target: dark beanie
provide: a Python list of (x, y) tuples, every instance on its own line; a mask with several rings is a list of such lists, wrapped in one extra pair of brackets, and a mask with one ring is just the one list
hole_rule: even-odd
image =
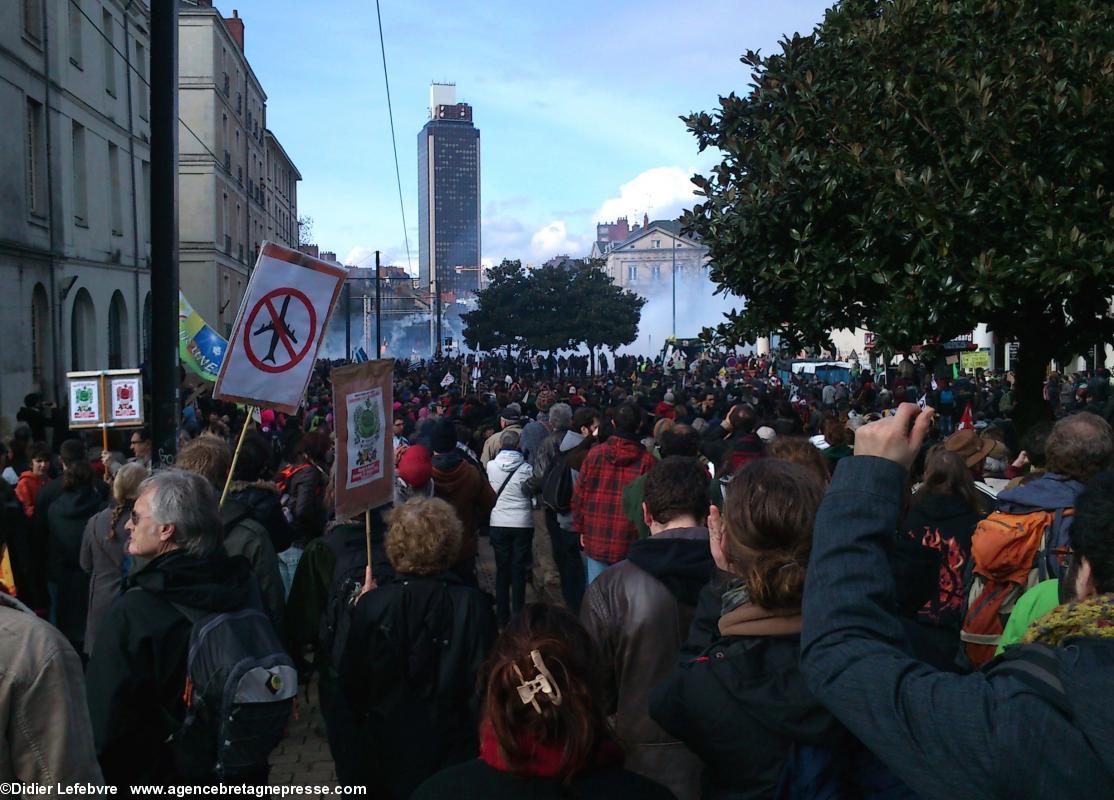
[(439, 419), (435, 425), (432, 433), (430, 442), (434, 453), (447, 453), (451, 452), (455, 449), (457, 441), (455, 426), (452, 422), (446, 419)]

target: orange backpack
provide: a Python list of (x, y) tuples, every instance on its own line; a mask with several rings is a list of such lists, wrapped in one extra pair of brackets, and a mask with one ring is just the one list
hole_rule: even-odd
[(1020, 595), (1043, 579), (1059, 576), (1059, 571), (1047, 569), (1053, 555), (1060, 556), (1056, 533), (1061, 531), (1064, 517), (1072, 515), (1072, 509), (1038, 510), (1025, 514), (1015, 514), (999, 511), (994, 512), (978, 524), (972, 538), (973, 580), (968, 591), (967, 608), (961, 633), (967, 659), (978, 668), (993, 658), (1009, 615)]

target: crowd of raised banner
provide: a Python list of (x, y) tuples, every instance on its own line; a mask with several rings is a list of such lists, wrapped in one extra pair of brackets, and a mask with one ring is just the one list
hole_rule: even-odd
[[(132, 432), (129, 454), (88, 448), (30, 395), (3, 453), (0, 595), (0, 781), (49, 784), (259, 784), (309, 681), (316, 686), (338, 782), (380, 798), (901, 798), (1106, 796), (1114, 777), (1114, 481), (1110, 374), (1048, 376), (1045, 421), (1019, 432), (1009, 375), (929, 370), (908, 360), (879, 373), (853, 368), (842, 381), (780, 371), (764, 358), (704, 354), (694, 357), (459, 358), (395, 363), (393, 404), (394, 502), (353, 520), (334, 518), (332, 363), (318, 362), (299, 413), (246, 412), (193, 392), (184, 398), (181, 444), (174, 465), (152, 470), (150, 434)], [(475, 562), (483, 536), (494, 552), (495, 586), (480, 585)]]

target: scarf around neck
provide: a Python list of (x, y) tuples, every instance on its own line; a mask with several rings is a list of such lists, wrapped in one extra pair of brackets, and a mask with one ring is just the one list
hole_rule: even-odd
[[(529, 753), (528, 759), (524, 763), (512, 764), (507, 761), (502, 753), (492, 725), (486, 719), (481, 726), (480, 759), (489, 766), (501, 772), (534, 777), (555, 778), (560, 773), (564, 754), (564, 744), (559, 742), (533, 742), (529, 736), (520, 737), (518, 744), (522, 751)], [(623, 761), (623, 753), (617, 744), (609, 739), (603, 739), (598, 745), (589, 769), (621, 765)]]
[(752, 602), (745, 583), (742, 579), (736, 578), (727, 584), (722, 595), (721, 614), (718, 625), (721, 636), (781, 636), (799, 634), (802, 626), (802, 618), (800, 609), (786, 609), (768, 610)]
[(1032, 624), (1022, 638), (1022, 643), (1041, 643), (1055, 647), (1070, 638), (1082, 637), (1099, 638), (1114, 638), (1114, 594), (1104, 594), (1091, 597), (1084, 600), (1059, 606)]

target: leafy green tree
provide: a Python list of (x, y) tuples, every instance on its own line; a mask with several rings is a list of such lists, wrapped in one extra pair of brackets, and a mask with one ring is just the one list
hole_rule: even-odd
[(575, 316), (575, 297), (571, 294), (574, 290), (572, 282), (573, 272), (561, 266), (551, 266), (533, 270), (529, 277), (529, 291), (524, 300), (530, 322), (529, 331), (529, 346), (537, 351), (551, 352), (576, 348), (578, 340), (574, 322)]
[(1106, 0), (842, 0), (811, 34), (781, 41), (781, 51), (767, 58), (750, 51), (741, 59), (754, 73), (747, 95), (721, 97), (716, 113), (696, 113), (684, 119), (703, 149), (716, 147), (725, 157), (708, 175), (693, 179), (704, 198), (683, 220), (711, 246), (712, 277), (723, 289), (748, 299), (716, 332), (735, 342), (778, 331), (794, 344), (827, 344), (829, 330), (868, 327), (886, 348), (905, 350), (916, 343), (948, 340), (984, 321), (1000, 337), (1019, 342), (1018, 411), (1023, 425), (1043, 413), (1039, 392), (1046, 364), (1111, 339), (1114, 329), (1111, 313), (1114, 200), (1110, 194), (1114, 149), (1114, 4)]
[(587, 259), (573, 263), (569, 270), (570, 279), (567, 297), (568, 310), (565, 318), (570, 326), (570, 337), (573, 342), (587, 346), (590, 354), (591, 373), (594, 377), (596, 366), (596, 351), (603, 345), (613, 350), (636, 341), (641, 313), (647, 299), (618, 286), (603, 268), (603, 261)]
[(513, 347), (549, 352), (589, 347), (594, 371), (596, 351), (603, 345), (613, 349), (634, 342), (645, 299), (616, 285), (603, 269), (602, 261), (574, 261), (566, 266), (555, 266), (526, 271), (519, 261), (505, 261), (489, 273), (489, 286), (478, 294), (478, 309), (463, 315), (465, 343), (473, 349), (486, 350), (506, 348), (509, 356)]
[(476, 350), (492, 350), (506, 348), (509, 358), (512, 348), (525, 347), (530, 326), (529, 314), (524, 301), (529, 294), (527, 273), (519, 260), (506, 260), (488, 272), (489, 285), (477, 294), (478, 308), (461, 316), (464, 323), (463, 338), (469, 347)]
[(314, 218), (308, 215), (302, 215), (297, 218), (298, 234), (298, 241), (299, 245), (308, 245), (313, 243)]

